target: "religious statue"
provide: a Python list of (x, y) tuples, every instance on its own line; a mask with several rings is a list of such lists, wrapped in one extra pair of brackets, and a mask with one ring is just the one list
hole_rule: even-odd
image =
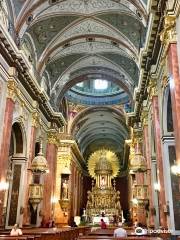
[(65, 179), (62, 184), (62, 199), (68, 199), (68, 180)]
[(102, 175), (101, 180), (101, 187), (104, 187), (106, 184), (105, 176), (104, 178)]

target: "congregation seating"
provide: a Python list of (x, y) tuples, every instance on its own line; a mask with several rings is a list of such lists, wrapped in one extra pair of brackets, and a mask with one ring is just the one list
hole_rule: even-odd
[(131, 229), (127, 229), (128, 237), (126, 238), (115, 238), (113, 237), (114, 229), (116, 228), (104, 229), (95, 229), (97, 230), (90, 232), (91, 228), (89, 227), (79, 227), (75, 228), (66, 228), (50, 229), (38, 228), (26, 229), (22, 229), (24, 235), (20, 236), (10, 236), (10, 231), (0, 231), (0, 240), (113, 240), (121, 240), (125, 239), (130, 240), (158, 240), (162, 239), (166, 240), (170, 239), (170, 235), (168, 234), (158, 235), (148, 236), (150, 235), (144, 236), (139, 236), (133, 235), (133, 230)]
[(88, 233), (89, 231), (89, 227), (79, 227), (77, 228), (69, 228), (51, 229), (38, 228), (30, 229), (22, 229), (23, 235), (21, 236), (10, 236), (10, 231), (0, 231), (0, 240), (73, 240), (77, 239), (80, 235), (84, 235)]

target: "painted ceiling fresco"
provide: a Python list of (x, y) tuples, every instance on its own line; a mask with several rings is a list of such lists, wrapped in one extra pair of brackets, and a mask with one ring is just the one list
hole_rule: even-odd
[[(80, 104), (87, 107), (94, 106), (93, 110), (88, 112), (86, 117), (84, 116), (77, 122), (78, 130), (73, 133), (78, 143), (82, 152), (86, 156), (103, 145), (116, 151), (123, 152), (124, 141), (128, 136), (128, 130), (124, 121), (125, 112), (133, 107), (133, 94), (138, 82), (140, 72), (138, 62), (140, 50), (145, 41), (146, 29), (148, 19), (146, 9), (147, 0), (48, 0), (12, 0), (7, 0), (13, 7), (15, 27), (17, 33), (21, 41), (20, 47), (25, 53), (37, 76), (37, 80), (49, 97), (51, 105), (56, 112), (61, 111), (62, 101), (64, 97), (70, 102), (76, 104)], [(99, 96), (95, 90), (92, 83), (97, 79), (101, 79), (112, 82), (112, 85), (108, 85), (108, 89)], [(121, 115), (113, 113), (114, 110), (105, 109), (106, 105), (120, 106), (123, 110)], [(77, 87), (80, 82), (89, 82), (88, 88), (85, 84), (83, 88)]]

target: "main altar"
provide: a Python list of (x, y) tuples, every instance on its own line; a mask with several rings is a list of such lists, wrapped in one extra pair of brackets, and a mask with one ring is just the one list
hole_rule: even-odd
[(87, 217), (91, 222), (95, 223), (99, 223), (102, 217), (107, 224), (114, 219), (114, 216), (119, 216), (121, 215), (120, 192), (115, 190), (115, 182), (114, 178), (119, 170), (118, 160), (115, 154), (109, 151), (105, 150), (101, 150), (94, 154), (89, 160), (89, 166), (88, 166), (90, 174), (93, 178), (92, 183), (92, 187), (91, 191), (88, 191), (86, 210)]

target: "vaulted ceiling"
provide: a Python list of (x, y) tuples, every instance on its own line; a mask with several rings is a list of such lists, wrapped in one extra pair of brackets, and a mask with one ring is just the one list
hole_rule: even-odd
[[(48, 95), (53, 108), (59, 112), (62, 99), (66, 95), (71, 101), (83, 98), (81, 94), (75, 93), (71, 99), (69, 94), (73, 91), (73, 87), (78, 83), (84, 81), (94, 81), (96, 78), (111, 81), (120, 89), (121, 94), (115, 104), (128, 104), (133, 106), (133, 95), (135, 87), (138, 85), (139, 73), (139, 57), (140, 49), (143, 45), (145, 40), (147, 21), (146, 4), (147, 0), (40, 0), (8, 0), (14, 7), (15, 29), (21, 39), (21, 47), (25, 52), (32, 66), (38, 77), (37, 79)], [(107, 98), (105, 103), (102, 99), (102, 107), (97, 108), (95, 113), (90, 113), (82, 127), (76, 135), (77, 140), (81, 147), (82, 152), (90, 152), (103, 144), (115, 148), (123, 146), (123, 141), (127, 136), (125, 123), (121, 124), (124, 117), (121, 113), (118, 119), (111, 114), (110, 110), (104, 110), (103, 105), (107, 103)], [(102, 127), (102, 122), (107, 127)], [(83, 103), (87, 103), (84, 98)]]

